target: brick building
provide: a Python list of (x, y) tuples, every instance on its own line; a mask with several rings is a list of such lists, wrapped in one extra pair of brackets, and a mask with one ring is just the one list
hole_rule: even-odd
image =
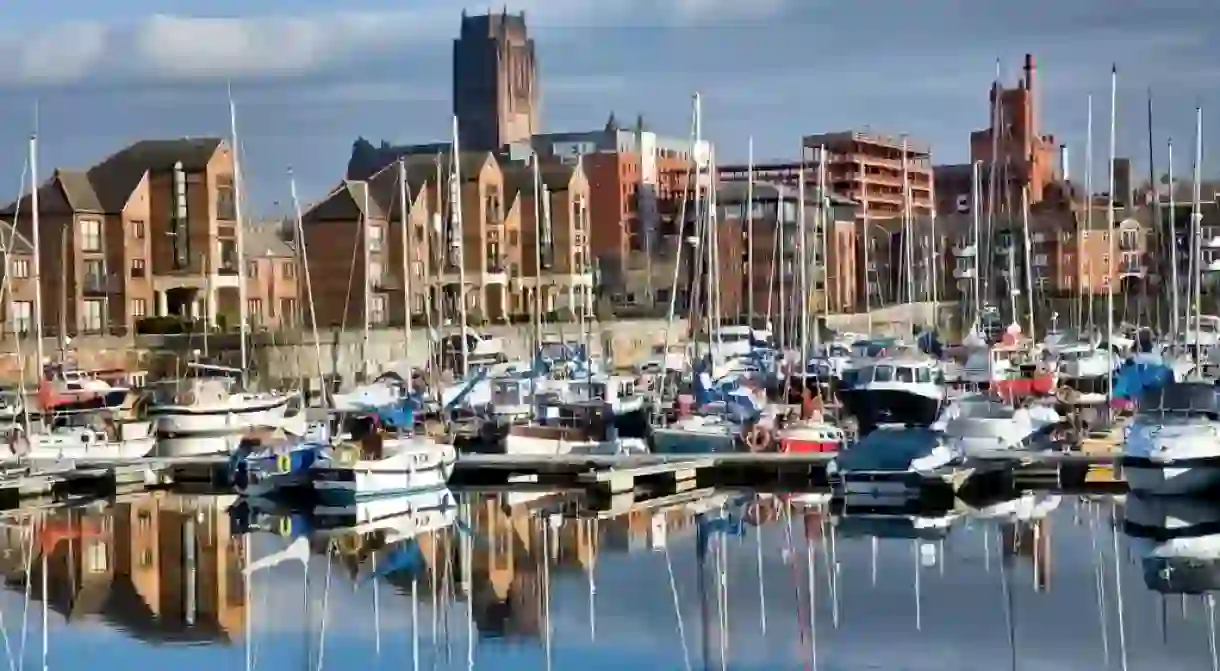
[[(145, 317), (168, 316), (202, 320), (211, 327), (238, 325), (241, 266), (237, 254), (237, 217), (234, 163), (228, 142), (216, 137), (167, 140), (144, 140), (128, 146), (85, 171), (60, 169), (39, 187), (40, 256), (44, 329), (47, 334), (128, 333)], [(280, 325), (280, 311), (262, 300), (290, 298), (295, 291), (294, 271), (282, 268), (295, 263), (281, 247), (269, 258), (260, 246), (261, 266), (275, 258), (280, 267), (269, 293), (260, 294), (259, 311), (249, 315), (251, 322), (274, 328)], [(28, 195), (0, 209), (0, 217), (13, 221), (26, 239), (32, 239), (32, 198)]]

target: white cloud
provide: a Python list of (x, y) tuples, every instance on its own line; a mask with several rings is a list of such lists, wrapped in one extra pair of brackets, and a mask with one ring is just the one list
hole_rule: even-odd
[[(93, 80), (140, 80), (187, 81), (298, 76), (335, 70), (344, 66), (410, 53), (413, 47), (437, 48), (457, 33), (459, 8), (446, 0), (430, 0), (408, 11), (356, 12), (249, 17), (200, 17), (156, 15), (121, 23), (80, 22), (0, 35), (0, 60), (15, 65), (0, 72), (0, 86), (51, 85)], [(519, 0), (512, 3), (512, 11), (525, 11), (530, 28), (544, 34), (565, 28), (614, 25), (669, 25), (774, 13), (789, 0), (754, 0), (750, 4), (723, 0), (681, 0), (660, 10), (650, 0)]]

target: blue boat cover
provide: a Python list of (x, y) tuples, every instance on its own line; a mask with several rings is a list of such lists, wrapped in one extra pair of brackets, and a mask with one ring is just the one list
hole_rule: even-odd
[(1113, 397), (1131, 400), (1140, 399), (1149, 392), (1161, 389), (1174, 380), (1173, 371), (1162, 363), (1150, 361), (1129, 361), (1120, 368), (1114, 382)]
[(920, 428), (882, 428), (868, 434), (855, 445), (844, 451), (836, 458), (840, 471), (906, 471), (913, 460), (929, 455), (940, 443), (940, 434), (930, 429)]

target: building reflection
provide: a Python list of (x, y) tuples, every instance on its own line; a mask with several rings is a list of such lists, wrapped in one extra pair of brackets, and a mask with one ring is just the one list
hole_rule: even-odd
[[(226, 502), (217, 497), (186, 497), (166, 495), (103, 507), (65, 509), (22, 519), (25, 528), (8, 528), (1, 538), (5, 584), (10, 590), (26, 591), (27, 549), (33, 554), (29, 566), (29, 598), (42, 601), (43, 570), (46, 574), (46, 600), (50, 610), (63, 616), (69, 624), (96, 617), (142, 640), (153, 642), (226, 642), (243, 635), (246, 613), (245, 586), (241, 568), (243, 540), (230, 536)], [(25, 529), (33, 529), (33, 541), (30, 545)]]
[(1051, 522), (1048, 517), (1036, 520), (1015, 522), (1001, 526), (1001, 534), (1005, 562), (1018, 557), (1028, 559), (1033, 571), (1033, 588), (1039, 592), (1049, 591), (1051, 578)]

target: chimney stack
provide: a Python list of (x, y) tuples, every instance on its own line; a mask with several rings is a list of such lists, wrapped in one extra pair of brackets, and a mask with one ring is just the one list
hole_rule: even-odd
[(1065, 143), (1060, 146), (1060, 165), (1063, 181), (1067, 183), (1070, 179), (1069, 152), (1068, 146)]
[(1025, 55), (1024, 68), (1025, 79), (1024, 77), (1025, 88), (1032, 91), (1034, 88), (1034, 74), (1035, 70), (1034, 57), (1030, 53)]

